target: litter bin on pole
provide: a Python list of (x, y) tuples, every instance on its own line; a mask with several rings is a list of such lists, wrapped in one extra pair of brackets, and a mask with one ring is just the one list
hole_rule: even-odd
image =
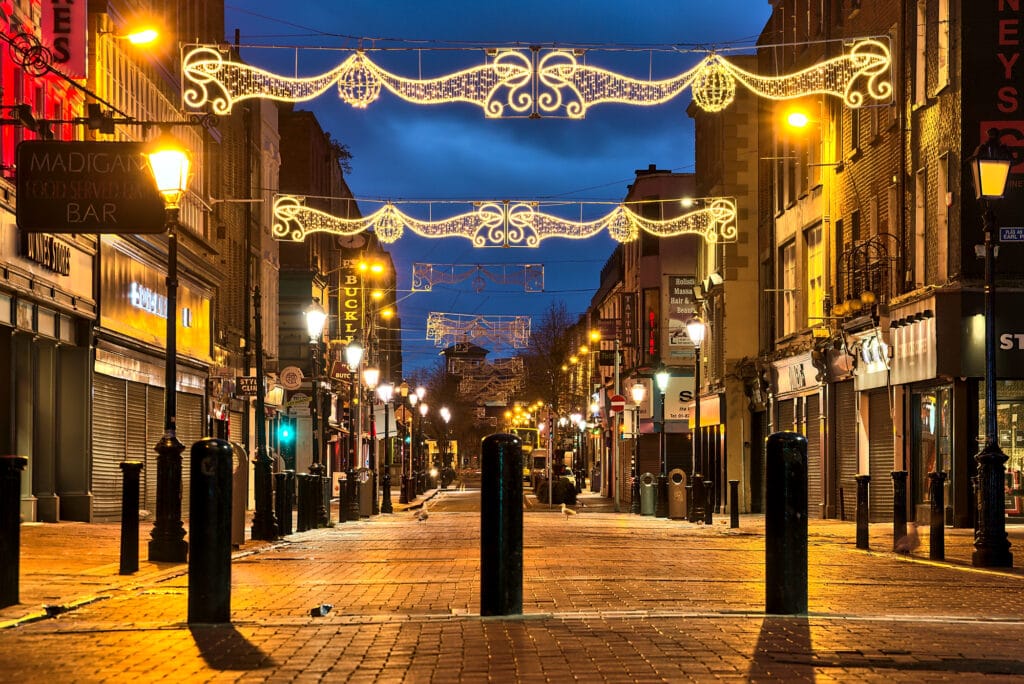
[(641, 515), (655, 515), (656, 495), (656, 479), (654, 475), (648, 472), (643, 474), (640, 478), (641, 502)]
[(682, 470), (677, 468), (670, 471), (668, 477), (668, 518), (678, 520), (687, 518), (687, 493), (686, 488), (687, 480), (686, 473)]

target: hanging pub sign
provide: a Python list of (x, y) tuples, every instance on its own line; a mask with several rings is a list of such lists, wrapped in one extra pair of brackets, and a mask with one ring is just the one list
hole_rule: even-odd
[(62, 233), (153, 234), (165, 231), (165, 208), (143, 154), (145, 142), (125, 142), (32, 140), (21, 142), (17, 148), (17, 226), (22, 232)]

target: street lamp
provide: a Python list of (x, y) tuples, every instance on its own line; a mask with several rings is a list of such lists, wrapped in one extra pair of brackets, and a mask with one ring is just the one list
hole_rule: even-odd
[(357, 375), (364, 351), (362, 347), (357, 341), (353, 340), (345, 347), (345, 356), (350, 375), (349, 399), (350, 415), (348, 446), (348, 458), (346, 478), (346, 496), (347, 506), (346, 517), (350, 520), (359, 520), (359, 513), (356, 485), (356, 470), (355, 466), (360, 449), (361, 423), (361, 402), (357, 418), (356, 392), (358, 380)]
[(983, 206), (985, 234), (984, 245), (985, 387), (985, 445), (975, 457), (977, 464), (977, 520), (972, 564), (981, 567), (1012, 567), (1012, 556), (1005, 528), (1005, 479), (1004, 464), (1008, 460), (998, 444), (997, 421), (995, 298), (995, 245), (997, 229), (993, 201), (1003, 198), (1012, 161), (1012, 154), (1000, 141), (998, 128), (989, 128), (987, 140), (978, 147), (971, 160), (971, 169), (977, 197)]
[(635, 406), (635, 411), (636, 419), (633, 426), (634, 432), (634, 439), (632, 459), (632, 472), (633, 478), (631, 492), (631, 505), (630, 509), (631, 513), (637, 514), (641, 514), (640, 497), (640, 488), (638, 468), (638, 441), (640, 406), (644, 400), (646, 395), (646, 387), (641, 383), (637, 382), (630, 388), (630, 394)]
[(419, 404), (418, 410), (420, 414), (419, 428), (419, 445), (418, 443), (420, 466), (420, 489), (419, 493), (426, 491), (427, 486), (426, 459), (423, 453), (423, 422), (428, 412), (429, 408), (427, 404), (421, 400)]
[(441, 476), (442, 490), (447, 489), (447, 481), (448, 453), (450, 446), (450, 439), (449, 422), (451, 418), (451, 413), (447, 407), (442, 407), (439, 412), (445, 424), (445, 431), (444, 450), (442, 451), (441, 466)]
[(658, 477), (656, 507), (655, 516), (660, 517), (668, 517), (667, 441), (665, 431), (665, 398), (670, 376), (669, 371), (662, 365), (655, 375), (655, 379), (660, 393), (659, 423), (660, 431), (659, 451), (660, 455), (660, 473)]
[(254, 411), (256, 416), (255, 429), (256, 457), (253, 462), (255, 479), (254, 488), (255, 507), (251, 529), (251, 537), (255, 540), (274, 540), (279, 536), (279, 529), (273, 506), (273, 479), (272, 466), (267, 446), (266, 419), (266, 382), (263, 345), (262, 298), (260, 286), (258, 280), (253, 289), (254, 331), (256, 390)]
[(370, 395), (369, 432), (370, 436), (368, 457), (371, 472), (370, 476), (372, 497), (371, 495), (372, 505), (371, 514), (377, 514), (379, 511), (377, 497), (377, 466), (375, 438), (375, 419), (373, 406), (375, 390), (379, 381), (380, 371), (377, 367), (367, 366), (363, 371), (363, 381), (368, 390)]
[[(415, 452), (416, 459), (414, 465), (415, 494), (420, 494), (424, 492), (426, 488), (424, 459), (422, 451), (422, 444), (417, 442)], [(419, 410), (421, 415), (420, 422), (420, 432), (419, 436), (422, 441), (422, 422), (427, 410), (424, 406), (423, 400), (426, 392), (425, 386), (418, 386), (414, 393), (417, 397), (419, 404)]]
[[(400, 444), (401, 470), (399, 503), (403, 504), (407, 504), (410, 500), (408, 487), (409, 483), (408, 471), (406, 467), (405, 443), (404, 439), (400, 439)], [(410, 389), (408, 383), (403, 381), (399, 387), (399, 395), (403, 400), (407, 400), (413, 409), (417, 398), (415, 393), (410, 394)], [(407, 416), (406, 410), (403, 405), (403, 415)]]
[[(692, 433), (691, 454), (691, 484), (692, 504), (690, 508), (690, 523), (705, 519), (706, 512), (705, 507), (711, 506), (712, 502), (706, 500), (707, 491), (704, 487), (703, 478), (700, 472), (703, 468), (703, 453), (701, 435), (700, 397), (701, 389), (701, 347), (706, 331), (706, 325), (699, 316), (694, 315), (685, 324), (689, 338), (694, 345), (695, 353), (694, 429)], [(699, 501), (703, 501), (703, 506), (697, 506)]]
[(392, 452), (392, 447), (389, 437), (389, 407), (394, 391), (394, 385), (390, 383), (385, 383), (377, 386), (377, 393), (384, 406), (384, 457), (382, 483), (383, 494), (380, 512), (389, 514), (393, 512), (391, 497), (391, 488), (390, 467), (393, 459)]
[(322, 462), (319, 416), (320, 403), (319, 386), (319, 375), (320, 343), (327, 316), (318, 299), (314, 298), (306, 308), (304, 313), (310, 345), (311, 404), (310, 408), (312, 453), (309, 474), (317, 478), (317, 486), (313, 488), (317, 501), (317, 526), (322, 527), (328, 525), (328, 512), (324, 503), (326, 470)]
[(165, 222), (168, 235), (165, 379), (164, 434), (155, 447), (157, 454), (157, 508), (155, 521), (148, 547), (148, 556), (151, 561), (183, 562), (187, 559), (188, 543), (184, 541), (185, 532), (181, 518), (182, 474), (182, 452), (185, 447), (176, 437), (176, 369), (177, 289), (177, 236), (180, 202), (187, 189), (191, 160), (189, 153), (180, 142), (165, 131), (152, 142), (146, 154), (150, 168), (165, 205)]

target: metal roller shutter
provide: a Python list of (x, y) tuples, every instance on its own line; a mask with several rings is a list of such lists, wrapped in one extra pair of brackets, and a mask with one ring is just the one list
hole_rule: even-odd
[(835, 406), (834, 425), (837, 476), (837, 485), (839, 489), (836, 493), (836, 502), (842, 500), (843, 506), (837, 509), (837, 516), (845, 520), (855, 520), (856, 512), (856, 476), (858, 472), (857, 433), (857, 414), (853, 380), (836, 383), (834, 387)]
[(162, 388), (147, 386), (146, 391), (147, 400), (146, 423), (146, 443), (148, 447), (146, 451), (145, 490), (145, 508), (155, 514), (156, 508), (157, 468), (157, 454), (155, 447), (163, 434), (163, 428), (164, 394)]
[(190, 496), (191, 448), (193, 444), (202, 438), (204, 434), (203, 428), (205, 415), (204, 409), (204, 399), (202, 395), (185, 394), (179, 392), (177, 396), (177, 437), (185, 446), (182, 456), (182, 518), (188, 517)]
[(110, 521), (120, 519), (122, 475), (119, 465), (124, 459), (126, 451), (126, 433), (125, 429), (126, 411), (125, 381), (94, 373), (93, 382), (92, 449), (93, 459), (91, 488), (93, 496), (93, 516), (96, 521)]
[(783, 431), (790, 432), (794, 431), (795, 423), (795, 400), (789, 399), (777, 402), (776, 422), (775, 431), (779, 432)]
[(230, 431), (229, 438), (230, 442), (242, 444), (246, 443), (245, 432), (244, 415), (242, 412), (230, 411), (229, 427)]
[(869, 393), (869, 472), (871, 479), (869, 491), (870, 522), (882, 522), (891, 521), (893, 517), (893, 486), (891, 474), (893, 470), (894, 455), (892, 422), (887, 390), (880, 390)]
[(822, 464), (820, 434), (820, 400), (819, 395), (811, 395), (806, 398), (805, 412), (806, 418), (806, 436), (808, 444), (807, 455), (808, 471), (807, 480), (808, 492), (807, 490), (808, 514), (811, 518), (823, 518), (824, 502), (822, 479)]

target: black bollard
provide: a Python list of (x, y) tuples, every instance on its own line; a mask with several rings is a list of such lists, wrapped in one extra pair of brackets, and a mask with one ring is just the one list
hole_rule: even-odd
[(856, 510), (856, 548), (865, 550), (869, 549), (869, 517), (868, 490), (870, 479), (870, 475), (857, 475), (855, 478), (857, 485)]
[(27, 458), (13, 455), (2, 455), (0, 459), (0, 608), (17, 604), (20, 600), (20, 534), (21, 472), (27, 465)]
[(639, 477), (632, 477), (631, 492), (630, 513), (637, 515), (641, 515), (641, 498)]
[(664, 518), (668, 518), (668, 479), (667, 475), (659, 474), (656, 481), (655, 517)]
[(285, 470), (286, 479), (285, 480), (285, 501), (284, 522), (282, 523), (282, 530), (286, 530), (288, 534), (291, 534), (293, 527), (293, 519), (294, 515), (296, 486), (295, 473), (293, 470)]
[(353, 469), (348, 471), (345, 483), (346, 497), (347, 506), (346, 507), (346, 516), (349, 521), (357, 521), (360, 519), (359, 506), (359, 494), (358, 475), (356, 470)]
[(695, 474), (692, 479), (692, 487), (693, 501), (689, 521), (693, 523), (704, 520), (705, 514), (705, 501), (704, 503), (705, 491), (702, 474)]
[(139, 570), (139, 509), (140, 475), (145, 463), (139, 461), (124, 461), (119, 464), (123, 474), (120, 539), (120, 555), (119, 574), (124, 575), (131, 574)]
[(713, 504), (714, 498), (714, 490), (713, 492), (714, 482), (705, 480), (704, 482), (705, 498), (704, 511), (705, 515), (704, 520), (705, 524), (709, 525), (713, 524), (713, 512), (714, 508)]
[(930, 506), (929, 558), (935, 560), (944, 560), (944, 547), (945, 508), (944, 501), (944, 483), (948, 474), (944, 472), (932, 472), (928, 474), (929, 480)]
[(284, 472), (279, 472), (274, 474), (275, 495), (274, 504), (279, 531), (282, 536), (290, 535), (292, 532), (292, 520), (290, 504), (290, 497), (287, 490), (288, 484), (288, 475)]
[(523, 580), (523, 515), (522, 460), (521, 439), (509, 434), (493, 434), (483, 440), (481, 452), (482, 469), (481, 478), (481, 616), (522, 614)]
[(766, 568), (765, 576), (766, 594), (766, 614), (801, 614), (807, 612), (808, 597), (807, 440), (800, 434), (789, 432), (778, 432), (770, 435), (767, 441), (767, 454), (765, 528)]
[(212, 438), (198, 440), (191, 448), (190, 543), (188, 589), (188, 623), (230, 623), (231, 588), (232, 466), (232, 445), (224, 440)]
[(899, 540), (907, 536), (907, 524), (908, 520), (907, 511), (907, 471), (892, 471), (891, 475), (893, 483), (893, 544), (894, 548)]
[(304, 474), (299, 474), (295, 475), (297, 487), (297, 507), (296, 532), (303, 532), (315, 527), (315, 511), (316, 503), (313, 498), (313, 494), (311, 486), (311, 480), (317, 476)]
[(693, 523), (695, 519), (693, 514), (694, 506), (694, 497), (692, 481), (689, 481), (685, 487), (686, 491), (687, 503), (686, 520)]
[(739, 515), (738, 490), (739, 480), (729, 480), (730, 494), (730, 528), (739, 528)]

